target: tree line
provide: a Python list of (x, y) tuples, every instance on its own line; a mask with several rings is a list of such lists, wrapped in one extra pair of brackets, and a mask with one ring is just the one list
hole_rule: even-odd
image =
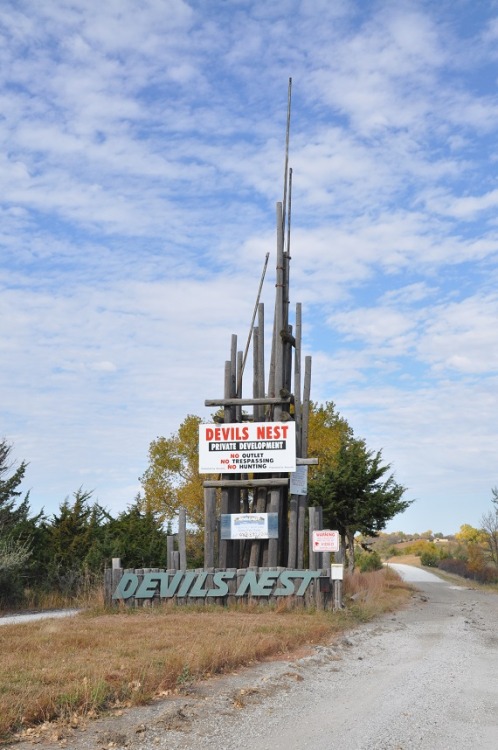
[(145, 509), (139, 496), (124, 512), (114, 517), (92, 497), (92, 492), (79, 489), (61, 503), (58, 512), (49, 517), (43, 512), (31, 515), (29, 491), (23, 496), (20, 488), (28, 465), (24, 462), (12, 471), (12, 447), (4, 439), (0, 444), (0, 606), (19, 604), (23, 599), (36, 600), (36, 595), (53, 592), (68, 598), (79, 595), (84, 587), (92, 587), (100, 579), (105, 565), (114, 557), (121, 557), (125, 567), (164, 566), (168, 530), (155, 512)]
[[(198, 428), (200, 417), (188, 415), (174, 434), (167, 438), (158, 436), (149, 446), (148, 465), (141, 479), (142, 490), (125, 510), (115, 517), (93, 497), (92, 492), (80, 488), (60, 504), (58, 512), (49, 517), (43, 512), (31, 515), (29, 492), (23, 496), (21, 489), (27, 466), (24, 461), (15, 469), (12, 459), (12, 447), (5, 439), (0, 442), (0, 603), (14, 603), (33, 591), (55, 591), (67, 596), (73, 596), (98, 579), (113, 557), (120, 557), (125, 568), (166, 567), (167, 540), (180, 508), (186, 508), (189, 523), (188, 560), (190, 567), (201, 566), (203, 557), (203, 479), (198, 470)], [(349, 555), (350, 564), (354, 564), (354, 538), (357, 533), (368, 537), (377, 535), (395, 515), (405, 510), (413, 502), (403, 498), (407, 489), (396, 481), (389, 465), (384, 463), (381, 450), (370, 450), (363, 439), (355, 437), (350, 425), (337, 411), (333, 402), (311, 404), (309, 427), (309, 455), (319, 459), (318, 467), (309, 467), (309, 502), (323, 508), (324, 527), (338, 530)], [(250, 492), (243, 499), (242, 512), (251, 512), (253, 499)]]

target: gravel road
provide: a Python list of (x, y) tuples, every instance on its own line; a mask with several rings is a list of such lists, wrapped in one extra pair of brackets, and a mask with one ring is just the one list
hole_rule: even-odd
[(43, 619), (62, 618), (73, 616), (77, 614), (81, 610), (75, 609), (66, 609), (62, 610), (54, 610), (39, 612), (22, 613), (11, 615), (0, 616), (0, 626), (3, 625), (27, 623), (37, 620)]
[[(394, 615), (387, 615), (348, 634), (331, 645), (314, 648), (311, 654), (294, 660), (267, 663), (194, 686), (190, 693), (94, 722), (84, 731), (76, 730), (63, 743), (37, 737), (38, 747), (83, 750), (128, 747), (133, 750), (331, 750), (452, 750), (463, 747), (485, 750), (498, 747), (498, 595), (449, 584), (429, 573), (405, 566), (394, 566), (418, 588), (408, 606)], [(23, 741), (19, 747), (32, 747)]]

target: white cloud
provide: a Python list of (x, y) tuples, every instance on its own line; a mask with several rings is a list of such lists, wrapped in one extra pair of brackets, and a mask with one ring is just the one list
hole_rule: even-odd
[(438, 526), (450, 531), (465, 521), (476, 524), (493, 479), (497, 415), (493, 396), (496, 374), (497, 193), (494, 168), (498, 102), (494, 87), (495, 21), (490, 8), (467, 24), (470, 5), (337, 2), (196, 2), (143, 0), (138, 11), (116, 0), (90, 8), (83, 0), (37, 4), (5, 0), (0, 11), (0, 136), (5, 146), (0, 157), (0, 340), (4, 430), (20, 457), (30, 461), (31, 501), (53, 507), (81, 484), (95, 489), (100, 501), (120, 510), (133, 499), (146, 464), (148, 443), (158, 434), (170, 434), (188, 412), (209, 416), (203, 400), (221, 395), (231, 333), (237, 333), (243, 349), (266, 251), (272, 254), (263, 293), (269, 330), (274, 288), (275, 202), (281, 198), (288, 77), (294, 78), (290, 159), (293, 170), (292, 303), (303, 302), (305, 352), (313, 355), (313, 399), (333, 400), (371, 447), (383, 447), (400, 480), (420, 499), (406, 515), (413, 531)]

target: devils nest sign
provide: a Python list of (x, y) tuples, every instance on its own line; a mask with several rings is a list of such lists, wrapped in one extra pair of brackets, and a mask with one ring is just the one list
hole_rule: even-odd
[(294, 422), (267, 423), (223, 424), (199, 424), (199, 473), (220, 473), (227, 474), (251, 472), (265, 473), (274, 472), (296, 472), (296, 435)]

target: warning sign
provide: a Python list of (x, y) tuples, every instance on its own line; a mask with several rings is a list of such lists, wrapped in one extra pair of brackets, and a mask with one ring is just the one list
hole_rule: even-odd
[(199, 473), (247, 473), (294, 472), (296, 468), (296, 451), (295, 422), (270, 422), (239, 424), (199, 424)]
[(334, 530), (317, 530), (312, 532), (312, 542), (313, 552), (337, 552), (340, 548), (340, 543), (339, 532)]

